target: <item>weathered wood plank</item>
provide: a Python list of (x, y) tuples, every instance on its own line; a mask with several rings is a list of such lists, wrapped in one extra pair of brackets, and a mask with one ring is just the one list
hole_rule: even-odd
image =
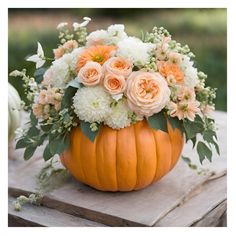
[(63, 213), (55, 210), (40, 206), (33, 206), (29, 204), (25, 205), (23, 210), (21, 211), (15, 211), (12, 205), (12, 204), (14, 200), (11, 196), (9, 199), (9, 210), (8, 214), (9, 218), (9, 226), (24, 226), (57, 227), (106, 227), (105, 225), (95, 222)]
[[(221, 157), (217, 157), (214, 152), (214, 160), (211, 166), (206, 165), (209, 169), (205, 176), (198, 176), (195, 171), (188, 168), (186, 164), (179, 160), (177, 165), (170, 173), (157, 183), (145, 189), (137, 191), (125, 193), (120, 193), (100, 192), (73, 180), (61, 187), (47, 194), (43, 202), (45, 206), (51, 207), (64, 212), (100, 222), (104, 224), (116, 226), (152, 226), (181, 203), (188, 200), (191, 195), (199, 193), (193, 192), (200, 186), (210, 178), (218, 177), (224, 175), (226, 171), (226, 117), (225, 113), (217, 112), (215, 114), (219, 129), (218, 133), (221, 152)], [(15, 159), (9, 162), (9, 193), (13, 195), (17, 192), (34, 192), (36, 187), (35, 175), (42, 166), (41, 152), (37, 152), (36, 158), (26, 163)], [(191, 144), (187, 144), (184, 150), (184, 154), (197, 159), (197, 155), (192, 152), (191, 148)], [(23, 155), (18, 153), (13, 155)]]
[(226, 209), (226, 204), (224, 203), (226, 200), (226, 175), (217, 179), (209, 181), (202, 186), (201, 187), (201, 193), (195, 196), (188, 201), (172, 210), (171, 212), (157, 222), (154, 226), (162, 227), (167, 226), (171, 227), (186, 226), (201, 226), (205, 225), (206, 226), (211, 226), (214, 222), (217, 226), (217, 222), (223, 214)]

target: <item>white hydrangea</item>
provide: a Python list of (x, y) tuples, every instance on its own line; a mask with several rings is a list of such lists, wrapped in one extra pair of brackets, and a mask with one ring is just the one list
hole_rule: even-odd
[(123, 30), (125, 30), (125, 26), (122, 24), (116, 24), (109, 26), (107, 30), (108, 35), (112, 44), (116, 44), (122, 40), (128, 38), (128, 37), (125, 31)]
[(197, 69), (193, 66), (193, 62), (191, 61), (189, 57), (185, 56), (183, 56), (183, 59), (181, 64), (180, 65), (180, 66), (184, 73), (184, 83), (187, 87), (192, 88), (193, 88), (198, 84), (198, 80)]
[(87, 41), (87, 46), (98, 45), (108, 45), (115, 44), (115, 45), (120, 41), (128, 37), (124, 30), (125, 30), (125, 26), (121, 24), (116, 24), (108, 27), (107, 31), (105, 30), (99, 30), (92, 32), (88, 35), (86, 39)]
[(71, 62), (70, 67), (72, 71), (76, 74), (76, 65), (80, 54), (84, 51), (84, 47), (79, 47), (81, 48), (77, 48), (72, 51), (70, 55), (71, 55)]
[(127, 104), (124, 99), (120, 100), (119, 101), (115, 106), (112, 106), (112, 113), (106, 119), (104, 123), (105, 124), (114, 129), (118, 129), (125, 128), (125, 127), (130, 126), (131, 122), (129, 115), (131, 112), (127, 105)]
[(70, 65), (72, 64), (72, 58), (71, 54), (65, 54), (60, 58), (58, 59), (53, 62), (51, 67), (50, 68), (51, 73), (50, 80), (50, 84), (54, 87), (61, 88), (65, 88), (67, 83), (72, 79), (71, 73), (71, 69)]
[(74, 111), (80, 119), (90, 123), (97, 122), (102, 122), (110, 115), (112, 111), (110, 107), (112, 100), (111, 96), (100, 86), (95, 86), (97, 87), (84, 87), (78, 90), (73, 98)]
[(93, 32), (92, 32), (88, 35), (86, 39), (87, 41), (87, 46), (97, 45), (101, 45), (106, 44), (110, 41), (109, 40), (108, 32), (104, 30), (97, 30)]
[(151, 56), (151, 52), (155, 49), (156, 46), (154, 44), (150, 43), (145, 43), (143, 42), (139, 39), (135, 37), (128, 37), (119, 42), (118, 45), (117, 56), (120, 56), (125, 58), (133, 62), (133, 64), (138, 66), (148, 64)]

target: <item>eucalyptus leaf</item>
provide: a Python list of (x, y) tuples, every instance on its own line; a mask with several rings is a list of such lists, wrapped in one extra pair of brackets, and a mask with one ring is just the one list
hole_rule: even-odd
[(83, 121), (80, 121), (80, 126), (81, 130), (86, 137), (88, 137), (91, 142), (93, 142), (95, 139), (100, 129), (100, 124), (97, 131), (92, 131), (90, 127), (91, 123)]
[(70, 142), (69, 138), (69, 134), (68, 134), (64, 137), (58, 136), (57, 139), (51, 140), (49, 143), (50, 152), (52, 155), (59, 154), (59, 155), (69, 147)]
[(147, 120), (150, 127), (156, 130), (161, 130), (165, 132), (168, 132), (167, 127), (167, 119), (164, 114), (163, 112), (158, 112), (160, 113), (157, 113), (148, 118)]
[(27, 138), (25, 137), (17, 141), (16, 145), (16, 149), (19, 149), (27, 147), (30, 143), (29, 142)]
[(53, 157), (53, 156), (50, 151), (50, 147), (49, 144), (47, 144), (44, 150), (43, 155), (44, 160), (47, 161)]
[(34, 115), (32, 111), (31, 110), (30, 117), (30, 121), (32, 126), (36, 126), (38, 122), (38, 120), (35, 115)]
[(212, 159), (212, 152), (208, 146), (204, 143), (201, 141), (199, 141), (197, 145), (197, 150), (199, 157), (201, 165), (203, 161), (206, 157), (211, 163)]
[(31, 127), (30, 127), (27, 133), (27, 136), (31, 137), (38, 136), (40, 132), (40, 130), (34, 126), (33, 126)]
[(35, 151), (37, 148), (37, 146), (36, 146), (30, 145), (32, 146), (28, 146), (25, 150), (24, 154), (24, 158), (25, 160), (29, 160), (33, 155)]

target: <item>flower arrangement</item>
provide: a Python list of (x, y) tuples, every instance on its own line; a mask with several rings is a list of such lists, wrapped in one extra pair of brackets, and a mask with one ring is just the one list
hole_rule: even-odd
[(198, 153), (201, 164), (205, 158), (211, 161), (212, 155), (212, 146), (219, 152), (214, 120), (209, 115), (210, 111), (214, 110), (214, 100), (216, 96), (216, 89), (204, 86), (207, 76), (196, 68), (193, 61), (194, 55), (187, 45), (183, 46), (174, 40), (166, 29), (154, 27), (152, 31), (142, 34), (141, 38), (128, 36), (123, 25), (119, 24), (110, 26), (105, 30), (98, 30), (87, 34), (87, 26), (91, 19), (85, 16), (83, 23), (74, 23), (72, 28), (66, 23), (60, 23), (57, 27), (59, 34), (59, 46), (53, 50), (54, 58), (46, 57), (40, 43), (38, 43), (38, 50), (36, 55), (31, 56), (26, 60), (36, 63), (36, 70), (34, 76), (27, 75), (26, 70), (14, 71), (9, 75), (22, 78), (28, 101), (24, 108), (30, 112), (30, 121), (22, 132), (15, 148), (25, 148), (24, 159), (30, 159), (37, 148), (47, 140), (43, 155), (45, 161), (49, 160), (56, 154), (61, 154), (70, 146), (70, 135), (74, 127), (80, 126), (83, 133), (93, 142), (99, 132), (100, 128), (104, 125), (117, 130), (128, 127), (145, 119), (151, 128), (167, 132), (167, 123), (174, 129), (178, 128), (185, 136), (185, 142), (191, 140)]

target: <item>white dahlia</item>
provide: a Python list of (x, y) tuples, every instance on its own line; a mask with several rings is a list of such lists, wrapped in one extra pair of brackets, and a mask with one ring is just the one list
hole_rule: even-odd
[(51, 72), (50, 78), (50, 82), (53, 87), (61, 88), (65, 88), (66, 84), (72, 79), (71, 72), (70, 74), (71, 69), (70, 67), (72, 60), (71, 60), (72, 58), (70, 54), (65, 54), (60, 58), (58, 59), (53, 62), (51, 67), (50, 68), (50, 74)]
[(154, 44), (150, 43), (145, 43), (143, 42), (139, 39), (135, 37), (129, 37), (124, 39), (118, 43), (117, 56), (123, 57), (133, 62), (133, 64), (138, 66), (148, 64), (153, 50), (154, 50), (156, 46)]
[(92, 123), (95, 122), (102, 122), (110, 115), (112, 111), (110, 107), (112, 100), (111, 96), (100, 86), (95, 86), (97, 87), (84, 87), (78, 90), (73, 98), (73, 103), (75, 112), (79, 118), (81, 120)]
[(126, 101), (122, 99), (123, 100), (119, 100), (117, 104), (110, 109), (112, 109), (112, 113), (105, 119), (104, 124), (105, 124), (114, 129), (119, 129), (124, 128), (131, 125), (131, 119), (129, 118), (129, 114), (133, 112), (128, 108)]
[(122, 40), (127, 38), (128, 37), (125, 31), (123, 30), (125, 30), (125, 26), (122, 24), (115, 24), (110, 26), (109, 26), (107, 30), (108, 34), (108, 35), (110, 38), (110, 40), (112, 44), (116, 44)]
[(87, 46), (98, 45), (103, 45), (108, 43), (109, 39), (109, 37), (107, 31), (103, 30), (97, 30), (93, 32), (92, 32), (88, 35), (86, 39), (87, 41)]
[(77, 48), (72, 51), (70, 55), (71, 55), (71, 66), (70, 64), (71, 69), (75, 74), (76, 72), (76, 65), (80, 54), (84, 51), (84, 47), (79, 47), (81, 48)]
[(189, 57), (185, 56), (184, 55), (182, 62), (180, 66), (184, 73), (184, 85), (190, 88), (194, 88), (197, 85), (198, 81), (197, 69), (193, 66), (193, 62), (191, 61)]

